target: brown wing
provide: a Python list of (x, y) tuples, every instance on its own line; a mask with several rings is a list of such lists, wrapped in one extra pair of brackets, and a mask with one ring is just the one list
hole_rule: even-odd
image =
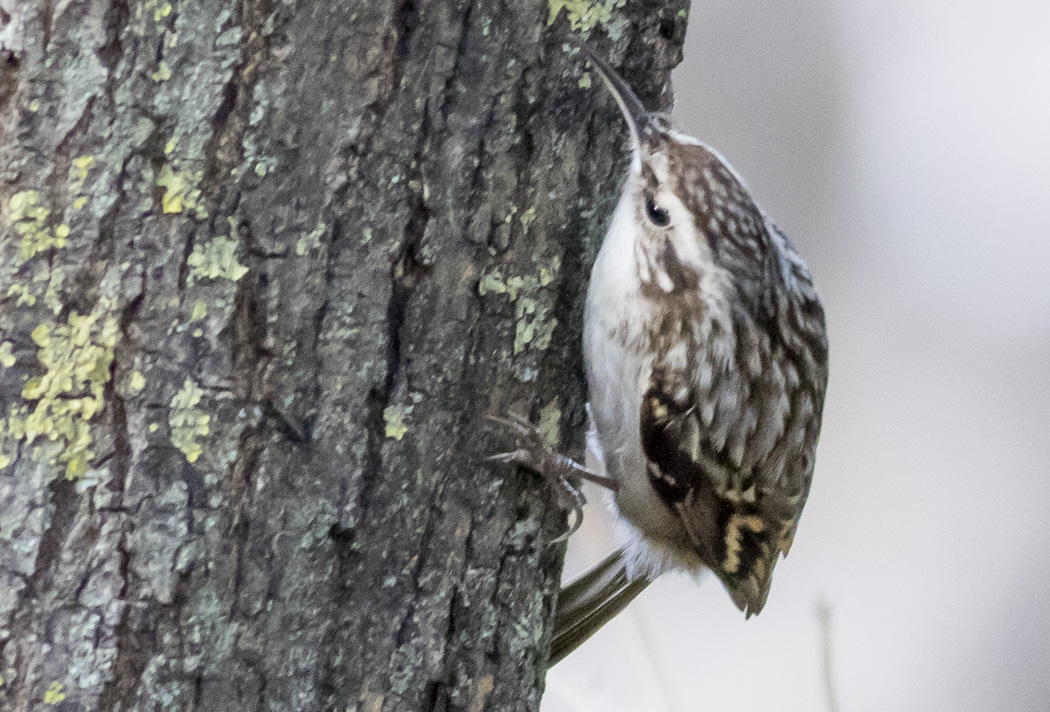
[(651, 484), (664, 502), (678, 514), (701, 561), (719, 576), (738, 606), (748, 614), (760, 612), (768, 594), (772, 570), (780, 554), (788, 551), (808, 492), (823, 400), (824, 369), (813, 380), (806, 366), (776, 334), (742, 319), (734, 330), (729, 360), (717, 345), (696, 343), (695, 326), (686, 322), (655, 361), (641, 408), (641, 437)]

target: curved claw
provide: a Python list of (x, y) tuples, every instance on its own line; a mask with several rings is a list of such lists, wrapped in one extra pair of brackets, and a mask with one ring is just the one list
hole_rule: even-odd
[(513, 430), (523, 437), (535, 437), (535, 427), (526, 419), (519, 415), (514, 413), (510, 413), (508, 418), (488, 414), (484, 417), (491, 422)]
[(550, 541), (549, 544), (556, 544), (566, 540), (580, 529), (582, 525), (584, 515), (583, 508), (585, 500), (581, 492), (564, 478), (559, 478), (563, 487), (563, 491), (567, 492), (573, 497), (574, 501), (569, 515), (571, 518), (571, 523), (565, 532)]
[(517, 437), (521, 446), (514, 450), (485, 457), (482, 461), (521, 465), (543, 476), (549, 487), (554, 490), (559, 506), (569, 514), (570, 522), (567, 530), (549, 543), (562, 542), (582, 527), (585, 498), (573, 480), (577, 478), (589, 480), (614, 491), (618, 490), (618, 484), (613, 480), (589, 469), (570, 458), (553, 451), (543, 440), (535, 425), (522, 415), (512, 412), (505, 417), (486, 414), (485, 418), (490, 422), (512, 431)]
[(499, 462), (505, 464), (528, 464), (529, 453), (526, 449), (520, 448), (512, 451), (500, 453), (482, 458), (482, 462)]

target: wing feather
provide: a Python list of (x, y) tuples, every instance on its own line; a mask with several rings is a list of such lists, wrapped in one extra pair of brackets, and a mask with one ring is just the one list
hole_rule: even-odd
[[(750, 614), (760, 611), (768, 594), (772, 571), (779, 555), (789, 549), (811, 480), (823, 392), (797, 376), (801, 365), (779, 339), (760, 333), (760, 327), (741, 317), (727, 337), (739, 339), (732, 361), (720, 367), (704, 360), (704, 344), (696, 343), (696, 334), (705, 331), (685, 317), (671, 338), (673, 346), (657, 351), (640, 411), (641, 438), (651, 484), (663, 501), (678, 516), (701, 561), (719, 576), (738, 605)], [(680, 357), (683, 352), (697, 355), (690, 360)]]

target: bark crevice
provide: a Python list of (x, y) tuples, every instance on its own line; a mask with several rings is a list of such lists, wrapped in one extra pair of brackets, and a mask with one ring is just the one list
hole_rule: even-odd
[[(594, 123), (570, 53), (561, 52), (567, 6), (553, 29), (537, 6), (500, 0), (272, 4), (154, 3), (139, 8), (126, 0), (57, 4), (49, 1), (19, 19), (16, 52), (0, 48), (0, 125), (6, 169), (0, 172), (0, 295), (15, 287), (0, 311), (0, 336), (18, 362), (0, 371), (0, 414), (26, 405), (24, 382), (44, 373), (42, 334), (58, 339), (71, 369), (107, 362), (101, 408), (86, 417), (93, 459), (83, 481), (69, 482), (33, 441), (0, 436), (0, 676), (0, 710), (15, 712), (66, 695), (57, 707), (93, 712), (266, 711), (539, 709), (552, 590), (557, 586), (561, 549), (542, 545), (556, 519), (534, 479), (480, 463), (499, 446), (481, 425), (486, 414), (557, 407), (562, 434), (579, 436), (583, 399), (578, 337), (590, 244), (612, 202), (604, 179), (619, 166), (618, 147), (603, 122)], [(665, 56), (667, 27), (646, 19), (684, 7), (684, 0), (640, 0), (613, 9), (617, 46)], [(10, 200), (34, 211), (10, 225)], [(73, 311), (89, 326), (69, 337)], [(658, 70), (639, 91), (656, 95)]]

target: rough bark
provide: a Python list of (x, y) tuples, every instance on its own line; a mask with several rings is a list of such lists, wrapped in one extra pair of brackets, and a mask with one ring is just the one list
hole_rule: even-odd
[(535, 477), (478, 462), (507, 443), (482, 418), (514, 408), (528, 412), (565, 447), (578, 442), (584, 418), (579, 335), (585, 275), (617, 191), (625, 138), (613, 103), (593, 89), (562, 41), (571, 24), (615, 58), (630, 57), (625, 72), (646, 97), (657, 100), (685, 33), (685, 2), (421, 2), (169, 2), (165, 0), (2, 1), (0, 5), (0, 582), (0, 707), (4, 710), (535, 710), (539, 704), (562, 547), (548, 545), (564, 523)]

